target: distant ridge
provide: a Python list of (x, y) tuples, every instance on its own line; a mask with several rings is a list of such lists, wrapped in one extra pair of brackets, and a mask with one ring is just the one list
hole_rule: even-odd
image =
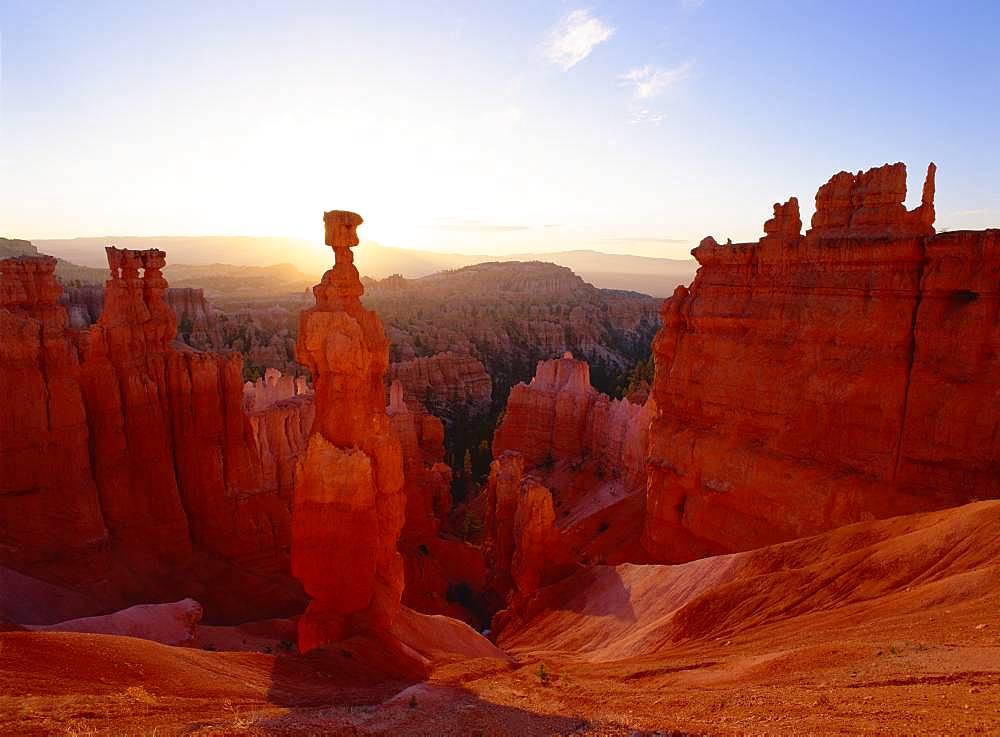
[[(81, 266), (58, 257), (55, 273), (58, 279), (64, 283), (77, 282), (83, 283), (100, 284), (107, 278), (107, 270)], [(0, 238), (0, 259), (22, 256), (34, 256), (41, 255), (38, 248), (30, 241), (18, 239)]]
[[(660, 297), (669, 296), (677, 285), (690, 283), (697, 268), (695, 259), (675, 259), (613, 254), (586, 249), (553, 252), (500, 255), (448, 253), (397, 248), (366, 241), (355, 252), (357, 266), (363, 275), (378, 279), (397, 274), (410, 278), (419, 278), (439, 271), (492, 261), (545, 261), (569, 268), (586, 281), (598, 287), (634, 291)], [(39, 250), (80, 265), (103, 268), (105, 261), (104, 246), (110, 244), (131, 248), (159, 247), (170, 253), (170, 264), (207, 267), (215, 264), (267, 267), (288, 262), (311, 279), (319, 276), (332, 262), (330, 250), (317, 242), (293, 238), (236, 236), (171, 236), (155, 237), (105, 236), (67, 239), (47, 239), (33, 241)]]

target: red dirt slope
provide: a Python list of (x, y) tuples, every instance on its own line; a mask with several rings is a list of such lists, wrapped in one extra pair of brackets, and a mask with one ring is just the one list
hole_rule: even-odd
[(1000, 596), (1000, 502), (989, 501), (937, 512), (846, 526), (822, 535), (741, 553), (707, 558), (680, 565), (598, 567), (540, 592), (526, 614), (527, 625), (513, 627), (501, 636), (500, 645), (511, 652), (537, 652), (541, 643), (553, 651), (574, 652), (589, 660), (616, 660), (663, 651), (678, 643), (723, 636), (729, 637), (804, 616), (824, 614), (857, 604), (885, 609), (897, 603), (896, 612), (918, 611), (944, 604), (964, 604), (982, 597)]
[[(207, 652), (97, 635), (17, 632), (0, 633), (0, 734), (99, 734), (292, 735), (621, 735), (866, 734), (1000, 734), (1000, 501), (988, 501), (949, 510), (852, 525), (816, 537), (682, 565), (596, 567), (538, 592), (530, 603), (528, 624), (512, 622), (499, 643), (518, 660), (509, 665), (462, 624), (445, 637), (431, 618), (419, 614), (402, 639), (418, 637), (427, 663), (401, 667), (399, 657), (374, 641), (357, 638), (305, 656)], [(466, 643), (466, 659), (440, 658), (451, 637)]]

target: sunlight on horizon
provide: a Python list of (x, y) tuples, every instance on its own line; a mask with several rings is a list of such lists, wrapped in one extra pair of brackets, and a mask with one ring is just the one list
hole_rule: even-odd
[[(962, 30), (958, 19), (927, 9), (912, 12), (912, 37), (885, 32), (898, 21), (892, 12), (874, 12), (859, 33), (848, 14), (829, 7), (793, 16), (780, 9), (720, 8), (712, 3), (676, 2), (641, 6), (541, 4), (514, 8), (464, 7), (450, 12), (399, 3), (335, 10), (301, 6), (228, 9), (197, 4), (159, 8), (95, 5), (88, 10), (16, 2), (0, 10), (3, 37), (0, 218), (5, 236), (37, 239), (88, 236), (240, 235), (303, 238), (320, 246), (323, 210), (348, 208), (364, 216), (363, 237), (390, 247), (490, 255), (586, 249), (681, 259), (704, 237), (756, 240), (773, 203), (798, 196), (807, 223), (815, 190), (833, 173), (902, 160), (911, 165), (909, 188), (930, 159), (939, 164), (938, 225), (949, 229), (1000, 225), (1000, 192), (991, 174), (1000, 168), (1000, 151), (987, 121), (995, 119), (997, 102), (954, 68), (987, 68), (996, 51), (955, 45), (918, 79), (899, 78), (893, 70), (920, 60), (930, 28), (945, 41)], [(799, 30), (769, 54), (709, 53), (706, 49), (740, 49), (779, 21)], [(867, 48), (877, 37), (893, 65), (865, 64), (862, 76), (855, 48)], [(935, 116), (926, 116), (926, 90), (951, 79), (938, 95)]]

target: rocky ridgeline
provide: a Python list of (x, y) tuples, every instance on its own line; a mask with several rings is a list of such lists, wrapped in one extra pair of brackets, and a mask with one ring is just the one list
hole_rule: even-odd
[(382, 314), (390, 340), (392, 360), (398, 362), (445, 352), (472, 356), (482, 364), (491, 378), (495, 405), (502, 407), (511, 386), (530, 379), (539, 360), (552, 358), (568, 351), (590, 363), (596, 384), (608, 391), (620, 374), (646, 355), (658, 325), (658, 299), (635, 293), (598, 289), (586, 283), (567, 268), (540, 262), (502, 262), (480, 264), (412, 280), (396, 276), (379, 281), (366, 280), (365, 303)]
[(797, 200), (776, 205), (759, 243), (721, 244), (708, 237), (693, 252), (701, 266), (691, 287), (679, 287), (662, 308), (663, 327), (654, 342), (656, 415), (650, 433), (648, 506), (644, 543), (657, 560), (678, 561), (713, 553), (747, 549), (808, 535), (852, 522), (956, 505), (973, 499), (1000, 496), (1000, 382), (1000, 324), (996, 319), (1000, 295), (1000, 230), (934, 233), (934, 165), (929, 166), (918, 208), (905, 209), (906, 169), (895, 163), (855, 174), (840, 172), (818, 190), (811, 228), (802, 236)]

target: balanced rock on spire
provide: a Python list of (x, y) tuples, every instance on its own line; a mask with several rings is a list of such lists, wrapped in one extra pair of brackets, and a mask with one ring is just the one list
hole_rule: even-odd
[(299, 622), (299, 646), (302, 652), (361, 631), (387, 629), (398, 611), (403, 587), (403, 564), (396, 545), (404, 522), (403, 465), (401, 447), (391, 428), (384, 401), (384, 378), (389, 362), (389, 347), (379, 315), (362, 307), (359, 298), (364, 292), (350, 249), (358, 243), (356, 228), (363, 220), (356, 213), (334, 211), (325, 213), (326, 243), (334, 249), (336, 263), (313, 289), (317, 305), (301, 313), (296, 359), (309, 368), (314, 381), (316, 413), (305, 454), (300, 458), (296, 475), (292, 539), (292, 570), (312, 600)]

